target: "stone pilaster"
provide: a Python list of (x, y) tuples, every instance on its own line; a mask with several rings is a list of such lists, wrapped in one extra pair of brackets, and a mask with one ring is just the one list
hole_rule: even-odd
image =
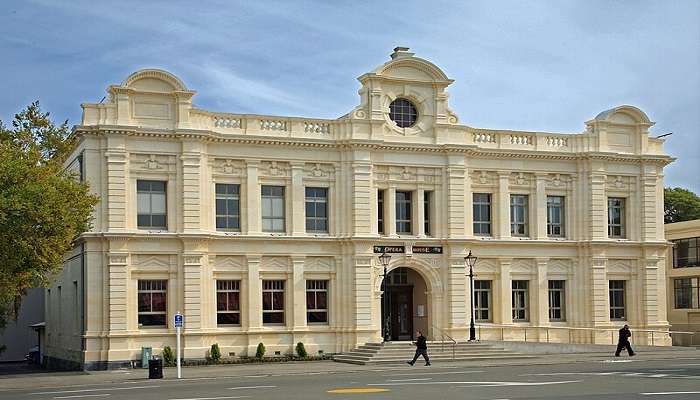
[(396, 188), (392, 186), (385, 191), (384, 206), (385, 213), (384, 218), (385, 231), (387, 236), (396, 236)]
[(261, 234), (261, 209), (260, 205), (261, 201), (260, 186), (258, 182), (259, 162), (255, 161), (248, 161), (246, 164), (246, 171), (247, 175), (246, 180), (246, 201), (247, 223), (247, 230), (246, 234), (251, 235)]
[(109, 293), (108, 291), (109, 301), (109, 332), (124, 331), (128, 330), (127, 323), (127, 267), (128, 253), (124, 252), (108, 252), (108, 269), (109, 273), (108, 277)]
[(452, 238), (465, 238), (465, 210), (466, 206), (465, 197), (465, 176), (466, 170), (464, 162), (464, 156), (460, 155), (448, 155), (447, 180), (447, 234)]
[(663, 204), (663, 197), (657, 198), (658, 188), (658, 179), (655, 173), (655, 166), (651, 165), (643, 165), (643, 175), (640, 177), (641, 217), (640, 225), (641, 229), (640, 236), (642, 241), (653, 241), (658, 240), (658, 230), (664, 231), (663, 225), (657, 226), (658, 203)]
[(197, 331), (201, 329), (202, 325), (202, 301), (201, 297), (202, 291), (202, 260), (203, 254), (195, 253), (184, 253), (183, 258), (184, 293), (184, 305), (183, 314), (186, 319), (184, 327), (186, 331)]
[(414, 204), (414, 212), (415, 218), (413, 221), (413, 232), (419, 237), (425, 237), (425, 220), (424, 205), (425, 189), (419, 189), (414, 192), (415, 199)]
[(495, 237), (501, 239), (508, 239), (511, 237), (510, 228), (510, 207), (509, 172), (499, 171), (498, 174), (498, 186), (497, 201), (494, 207), (492, 206), (494, 213), (493, 224)]
[(291, 235), (305, 235), (305, 189), (303, 183), (304, 163), (292, 163), (291, 166), (292, 181), (291, 192), (291, 202), (292, 206), (291, 215)]
[[(122, 150), (110, 150), (105, 153), (107, 166), (107, 194), (106, 198), (107, 202), (107, 222), (106, 226), (109, 231), (124, 231), (127, 227), (126, 207), (127, 193), (128, 171), (127, 167), (128, 159), (128, 154)], [(109, 142), (113, 141), (110, 137)], [(133, 188), (134, 192), (137, 189)]]
[(606, 179), (605, 174), (594, 173), (589, 176), (590, 194), (590, 207), (588, 219), (589, 224), (587, 236), (594, 240), (602, 240), (607, 238), (607, 214)]
[(512, 261), (511, 259), (500, 259), (500, 278), (498, 282), (494, 282), (499, 286), (497, 295), (500, 300), (498, 306), (498, 310), (494, 310), (494, 322), (504, 324), (512, 324), (512, 293), (510, 269)]
[[(200, 230), (201, 206), (201, 197), (203, 189), (201, 183), (201, 154), (199, 151), (199, 144), (187, 143), (183, 143), (183, 154), (180, 158), (182, 163), (182, 176), (183, 188), (182, 197), (183, 201), (182, 210), (182, 225), (184, 232)], [(190, 147), (185, 150), (185, 146)]]
[[(643, 302), (642, 317), (646, 325), (655, 325), (665, 318), (660, 318), (662, 313), (659, 306), (660, 301), (658, 293), (659, 273), (659, 263), (663, 269), (663, 266), (657, 258), (643, 259), (641, 263), (644, 269), (643, 271), (643, 292), (642, 296)], [(665, 284), (665, 280), (661, 280), (661, 284)]]
[(591, 259), (590, 285), (591, 313), (592, 321), (594, 326), (608, 323), (610, 321), (609, 314), (609, 298), (608, 300), (609, 287), (607, 277), (607, 258), (595, 257)]
[(459, 329), (465, 329), (468, 323), (469, 317), (469, 312), (471, 309), (471, 300), (468, 295), (469, 291), (468, 277), (465, 276), (465, 267), (463, 258), (451, 258), (449, 262), (448, 278), (449, 288), (448, 309), (450, 310), (449, 317), (449, 321), (448, 325), (450, 330)]
[(355, 235), (363, 236), (371, 234), (370, 224), (375, 222), (370, 220), (370, 192), (372, 185), (372, 167), (369, 152), (361, 151), (363, 152), (355, 152), (352, 167), (352, 211), (353, 231)]
[(254, 331), (262, 329), (262, 283), (260, 277), (260, 271), (261, 255), (247, 255), (248, 272), (247, 279), (247, 300), (248, 305), (247, 316), (248, 323), (247, 324), (248, 330)]
[(547, 174), (536, 174), (536, 187), (533, 206), (534, 210), (534, 231), (531, 235), (533, 238), (542, 240), (547, 239), (547, 207), (546, 182)]
[(533, 295), (533, 301), (531, 305), (531, 320), (534, 325), (549, 325), (549, 304), (548, 287), (547, 270), (548, 258), (536, 258), (536, 279), (531, 281), (532, 285), (530, 290)]
[(358, 330), (364, 330), (372, 328), (371, 302), (373, 289), (372, 284), (372, 266), (370, 257), (355, 257), (354, 264), (354, 280), (355, 314), (355, 325)]
[(294, 330), (304, 329), (307, 327), (306, 310), (306, 289), (304, 275), (305, 257), (301, 256), (292, 256), (292, 283), (291, 287), (292, 293), (292, 326)]

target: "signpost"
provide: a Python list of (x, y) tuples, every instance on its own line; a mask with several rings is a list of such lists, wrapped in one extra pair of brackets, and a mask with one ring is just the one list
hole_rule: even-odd
[(174, 324), (176, 329), (177, 345), (176, 353), (177, 371), (177, 376), (179, 380), (181, 377), (181, 362), (180, 353), (181, 355), (180, 348), (180, 339), (181, 329), (183, 325), (183, 315), (178, 311), (174, 317)]

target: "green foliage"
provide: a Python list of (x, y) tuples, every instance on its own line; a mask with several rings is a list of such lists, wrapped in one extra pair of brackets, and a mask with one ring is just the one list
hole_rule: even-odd
[(57, 127), (49, 118), (49, 114), (41, 111), (38, 103), (34, 103), (15, 116), (11, 127), (6, 127), (0, 120), (0, 289), (0, 329), (4, 326), (8, 318), (14, 318), (19, 308), (21, 298), (29, 288), (48, 286), (51, 277), (61, 270), (65, 253), (73, 247), (75, 238), (89, 229), (92, 211), (99, 198), (90, 194), (87, 184), (76, 179), (74, 174), (66, 170), (64, 164), (77, 142), (71, 134), (66, 121)]
[(166, 345), (163, 349), (163, 362), (165, 366), (167, 366), (171, 367), (176, 365), (176, 363), (175, 356), (171, 347)]
[(210, 353), (210, 357), (213, 362), (218, 363), (221, 359), (221, 354), (220, 349), (218, 343), (216, 343), (211, 346)]
[(664, 223), (671, 223), (699, 219), (700, 219), (700, 198), (694, 193), (686, 189), (680, 188), (665, 188), (664, 193)]
[(298, 342), (300, 343), (297, 343), (296, 348), (297, 355), (301, 358), (306, 358), (308, 355), (304, 345), (302, 342)]
[(263, 358), (266, 351), (266, 349), (263, 343), (261, 343), (263, 342), (259, 343), (257, 347), (256, 352), (255, 358), (260, 359), (262, 359)]

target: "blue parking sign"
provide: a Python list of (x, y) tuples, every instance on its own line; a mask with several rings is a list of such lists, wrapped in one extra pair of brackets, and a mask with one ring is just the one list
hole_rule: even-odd
[(183, 315), (181, 314), (175, 314), (174, 319), (175, 327), (182, 327), (183, 325)]

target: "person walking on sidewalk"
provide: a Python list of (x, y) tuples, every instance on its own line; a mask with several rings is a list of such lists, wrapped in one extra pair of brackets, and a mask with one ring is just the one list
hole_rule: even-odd
[(416, 351), (412, 361), (406, 362), (410, 365), (413, 366), (418, 357), (422, 355), (425, 360), (425, 366), (429, 366), (431, 365), (427, 351), (427, 342), (425, 337), (423, 336), (421, 331), (416, 331), (417, 338), (415, 343), (416, 347)]
[(629, 327), (626, 323), (619, 331), (619, 338), (615, 356), (619, 356), (623, 348), (626, 348), (629, 355), (634, 357), (635, 353), (632, 349), (630, 344), (629, 339), (632, 335), (630, 331)]

